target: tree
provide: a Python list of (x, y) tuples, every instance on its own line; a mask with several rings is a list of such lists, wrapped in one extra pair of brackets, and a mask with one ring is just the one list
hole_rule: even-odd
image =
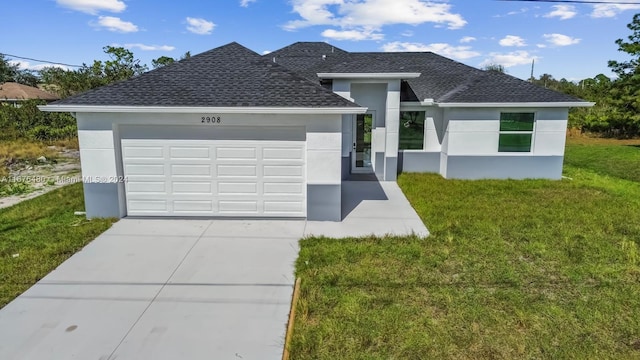
[(482, 70), (489, 71), (490, 71), (502, 73), (506, 73), (506, 70), (504, 66), (500, 64), (495, 64), (491, 63), (493, 64), (488, 64), (482, 68), (484, 69)]
[(610, 129), (613, 133), (612, 135), (623, 136), (633, 136), (640, 133), (640, 14), (635, 14), (631, 23), (626, 26), (633, 32), (627, 38), (627, 42), (623, 39), (618, 39), (615, 43), (619, 46), (618, 50), (631, 56), (630, 60), (621, 62), (613, 60), (609, 61), (608, 64), (612, 71), (618, 75), (618, 78), (611, 87), (610, 93), (611, 103), (617, 110), (615, 118), (609, 119)]
[(30, 86), (35, 87), (39, 84), (40, 80), (39, 76), (34, 72), (29, 70), (19, 70), (15, 75), (13, 79), (13, 81), (17, 82), (18, 83)]
[(0, 54), (0, 83), (14, 81), (15, 76), (18, 71), (18, 65), (9, 63), (9, 60), (4, 55)]
[(153, 60), (152, 61), (152, 65), (154, 69), (162, 67), (168, 65), (172, 64), (176, 61), (172, 57), (162, 56), (158, 58)]
[(5, 55), (0, 54), (0, 83), (9, 82), (15, 82), (26, 85), (35, 87), (39, 82), (39, 77), (33, 71), (25, 69), (20, 69), (17, 64), (12, 64), (9, 59), (4, 56)]
[(634, 32), (631, 35), (627, 37), (627, 43), (622, 39), (618, 39), (614, 42), (619, 46), (618, 51), (624, 52), (632, 56), (631, 60), (623, 62), (612, 60), (608, 62), (608, 66), (621, 78), (637, 75), (640, 73), (640, 14), (635, 14), (631, 23), (626, 27)]
[(156, 59), (152, 59), (152, 65), (154, 69), (166, 66), (182, 60), (188, 59), (192, 56), (191, 55), (190, 51), (188, 51), (179, 58), (181, 59), (176, 59), (166, 56), (162, 56)]
[[(118, 81), (125, 80), (141, 74), (149, 70), (146, 65), (141, 65), (139, 60), (135, 58), (133, 52), (122, 47), (105, 46), (103, 49), (105, 53), (109, 55), (111, 59), (104, 62), (103, 72), (107, 83), (112, 83)], [(94, 61), (94, 66), (100, 67), (100, 61)]]
[(55, 85), (59, 96), (66, 97), (91, 89), (131, 78), (140, 75), (148, 70), (147, 65), (141, 65), (139, 60), (135, 58), (131, 51), (121, 47), (106, 46), (102, 49), (111, 58), (106, 61), (95, 60), (91, 65), (83, 64), (83, 66), (76, 70), (68, 70), (52, 67), (45, 68), (40, 73), (43, 80), (46, 83)]

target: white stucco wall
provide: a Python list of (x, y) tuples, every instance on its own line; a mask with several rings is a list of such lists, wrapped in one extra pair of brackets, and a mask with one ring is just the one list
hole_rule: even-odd
[[(444, 110), (444, 117), (448, 123), (445, 135), (446, 142), (443, 146), (443, 152), (450, 156), (472, 155), (477, 156), (485, 155), (518, 156), (563, 156), (564, 150), (568, 113), (568, 109), (564, 108), (560, 109), (504, 108), (500, 109), (488, 108), (452, 108)], [(498, 148), (500, 129), (500, 112), (534, 112), (536, 117), (532, 142), (532, 151), (528, 153), (510, 153), (498, 152)]]
[[(338, 217), (340, 212), (339, 194), (341, 181), (342, 131), (342, 115), (265, 115), (231, 114), (149, 114), (105, 113), (77, 113), (77, 117), (82, 171), (85, 179), (94, 179), (96, 184), (110, 183), (117, 184), (118, 192), (113, 195), (118, 197), (121, 217), (125, 215), (124, 200), (125, 192), (124, 183), (118, 181), (123, 175), (121, 156), (119, 130), (122, 125), (145, 125), (152, 126), (175, 125), (190, 127), (197, 131), (198, 127), (223, 127), (302, 126), (306, 127), (306, 173), (307, 185), (328, 188), (333, 194), (334, 202), (336, 190), (338, 195), (338, 203), (329, 203), (325, 208), (337, 209)], [(202, 125), (201, 116), (221, 116), (223, 122), (219, 125)], [(86, 194), (87, 209), (98, 207), (99, 204), (90, 203), (92, 198), (91, 194)], [(85, 193), (89, 189), (85, 185)]]

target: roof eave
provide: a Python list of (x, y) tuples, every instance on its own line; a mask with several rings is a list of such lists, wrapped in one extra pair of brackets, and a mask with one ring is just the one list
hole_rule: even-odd
[(595, 105), (595, 102), (576, 101), (574, 102), (498, 102), (476, 103), (436, 103), (437, 107), (448, 108), (524, 108), (558, 108), (581, 107), (591, 107)]
[(234, 114), (359, 114), (366, 113), (367, 108), (363, 107), (192, 107), (160, 106), (106, 106), (84, 105), (42, 105), (37, 107), (42, 111), (49, 112), (110, 113), (199, 113)]
[(390, 79), (409, 79), (421, 77), (421, 73), (409, 72), (406, 73), (402, 72), (397, 73), (317, 73), (317, 76), (322, 79)]

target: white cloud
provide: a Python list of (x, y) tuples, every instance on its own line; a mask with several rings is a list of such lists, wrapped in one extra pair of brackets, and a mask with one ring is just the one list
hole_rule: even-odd
[(547, 41), (549, 43), (554, 46), (567, 46), (577, 44), (581, 41), (581, 39), (575, 38), (573, 38), (569, 36), (561, 34), (554, 33), (552, 34), (544, 34), (543, 36)]
[(520, 10), (516, 11), (512, 11), (508, 13), (506, 14), (510, 16), (514, 15), (521, 14), (528, 12), (530, 10), (527, 8), (521, 8)]
[(555, 5), (551, 7), (555, 9), (544, 15), (544, 17), (551, 18), (556, 17), (561, 20), (565, 20), (570, 19), (576, 16), (577, 14), (575, 6), (571, 5)]
[(134, 43), (132, 44), (125, 44), (124, 47), (128, 49), (138, 48), (139, 49), (143, 51), (171, 51), (175, 50), (175, 46), (163, 45), (147, 45), (139, 43)]
[(499, 44), (504, 47), (521, 47), (526, 46), (524, 39), (519, 36), (510, 35), (506, 35), (503, 39), (499, 40)]
[(402, 33), (401, 32), (401, 36), (408, 37), (413, 37), (415, 35), (414, 31), (410, 30), (407, 30)]
[(501, 65), (507, 68), (519, 65), (531, 64), (532, 60), (538, 61), (539, 57), (531, 55), (530, 53), (526, 51), (521, 50), (508, 53), (490, 53), (488, 58), (483, 61), (479, 66), (484, 66), (492, 64), (496, 64)]
[(71, 70), (72, 68), (67, 66), (56, 64), (45, 63), (35, 64), (26, 61), (10, 60), (7, 62), (12, 65), (18, 65), (19, 69), (24, 70), (39, 71), (45, 68), (52, 67), (59, 68), (65, 70)]
[(382, 50), (386, 52), (433, 52), (443, 56), (458, 59), (468, 59), (482, 55), (479, 52), (473, 51), (470, 46), (454, 46), (449, 44), (443, 43), (424, 44), (420, 43), (398, 42), (393, 42), (383, 45)]
[(137, 26), (130, 22), (124, 21), (117, 17), (105, 16), (99, 16), (96, 26), (105, 28), (110, 31), (117, 32), (128, 33), (132, 32), (136, 32), (139, 30)]
[(613, 4), (594, 4), (592, 14), (591, 12), (591, 17), (596, 18), (607, 18), (614, 17), (619, 14), (625, 11), (630, 10), (636, 10), (640, 9), (640, 4), (615, 4), (616, 0), (601, 0), (605, 2), (610, 2)]
[(202, 35), (211, 34), (213, 30), (216, 25), (214, 23), (201, 18), (195, 18), (187, 17), (186, 20), (188, 24), (187, 30), (193, 33)]
[[(451, 29), (458, 29), (464, 27), (467, 23), (461, 15), (452, 12), (452, 5), (445, 3), (438, 3), (422, 0), (360, 0), (356, 1), (334, 0), (292, 0), (293, 11), (299, 15), (301, 19), (290, 21), (283, 26), (285, 30), (291, 31), (306, 27), (322, 25), (341, 27), (342, 31), (333, 30), (336, 36), (348, 36), (350, 31), (371, 34), (363, 39), (378, 38), (383, 35), (378, 31), (384, 26), (398, 24), (417, 25), (427, 23), (433, 23), (437, 25), (444, 25)], [(351, 33), (352, 37), (358, 37), (355, 33)]]
[(247, 7), (252, 3), (256, 2), (258, 0), (241, 0), (240, 2), (240, 6), (243, 7)]
[(327, 29), (322, 32), (321, 35), (326, 38), (340, 41), (345, 40), (355, 41), (368, 40), (382, 40), (384, 37), (384, 35), (372, 29), (356, 30), (341, 30)]
[(117, 13), (124, 11), (126, 9), (126, 5), (123, 1), (117, 0), (56, 0), (58, 5), (64, 7), (74, 10), (83, 12), (91, 14), (96, 14), (101, 11), (105, 11)]
[(271, 53), (273, 51), (269, 50), (264, 50), (263, 52), (262, 50), (262, 55), (266, 55)]
[(458, 41), (461, 43), (468, 43), (478, 40), (474, 37), (470, 36), (465, 36)]
[(516, 15), (523, 14), (529, 11), (529, 9), (527, 8), (521, 8), (521, 9), (516, 11), (512, 11), (502, 15), (498, 14), (499, 15), (495, 15), (492, 17), (499, 18)]

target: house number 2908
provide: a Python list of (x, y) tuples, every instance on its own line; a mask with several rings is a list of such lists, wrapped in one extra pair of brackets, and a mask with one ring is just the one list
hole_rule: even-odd
[(205, 116), (201, 117), (201, 123), (206, 124), (220, 124), (221, 122), (221, 117), (219, 116)]

